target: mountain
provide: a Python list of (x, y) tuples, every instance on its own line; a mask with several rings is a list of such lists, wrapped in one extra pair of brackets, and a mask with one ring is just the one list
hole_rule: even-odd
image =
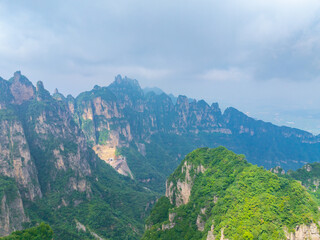
[(204, 100), (196, 101), (180, 95), (176, 99), (164, 93), (144, 92), (137, 81), (126, 77), (117, 76), (114, 82), (107, 87), (95, 86), (91, 91), (83, 92), (76, 97), (63, 95), (57, 90), (51, 95), (40, 81), (35, 86), (18, 70), (10, 80), (0, 79), (0, 236), (5, 236), (14, 231), (36, 226), (41, 222), (49, 223), (53, 230), (55, 239), (92, 239), (96, 237), (115, 239), (139, 239), (144, 231), (144, 220), (159, 195), (165, 192), (165, 180), (174, 171), (186, 154), (200, 147), (216, 147), (223, 145), (236, 152), (246, 154), (248, 161), (268, 168), (279, 166), (285, 169), (296, 169), (306, 163), (318, 161), (320, 157), (319, 137), (307, 132), (286, 127), (281, 127), (253, 119), (233, 108), (228, 108), (222, 113), (217, 103), (209, 105)]
[[(204, 148), (198, 149), (187, 155), (171, 176), (166, 181), (166, 196), (159, 199), (147, 221), (147, 230), (142, 239), (150, 240), (155, 239), (205, 239), (209, 240), (216, 239), (291, 239), (320, 239), (318, 227), (320, 216), (317, 200), (297, 181), (289, 176), (279, 176), (262, 168), (248, 163), (243, 155), (238, 155), (221, 146), (214, 149)], [(302, 169), (294, 173), (300, 177)], [(302, 168), (310, 172), (309, 166)]]
[(170, 96), (164, 93), (150, 91), (144, 92), (137, 81), (118, 75), (110, 86), (106, 87), (95, 86), (91, 91), (85, 92), (74, 98), (70, 96), (66, 98), (60, 96), (60, 100), (68, 106), (76, 122), (81, 128), (87, 140), (97, 155), (116, 169), (119, 173), (130, 177), (139, 181), (143, 186), (159, 192), (163, 192), (165, 179), (175, 169), (186, 154), (199, 147), (216, 147), (222, 145), (239, 154), (245, 154), (249, 162), (268, 168), (280, 166), (286, 170), (298, 168), (309, 162), (320, 161), (320, 137), (304, 131), (287, 127), (281, 127), (251, 118), (234, 108), (228, 108), (222, 113), (217, 102), (210, 105), (203, 101), (190, 100), (187, 96), (178, 96), (175, 104)]
[(38, 82), (35, 88), (25, 76), (18, 72), (8, 81), (0, 79), (0, 202), (0, 235), (4, 236), (14, 231), (33, 226), (40, 222), (48, 222), (53, 229), (56, 239), (93, 239), (98, 236), (103, 238), (122, 239), (138, 239), (143, 232), (143, 218), (157, 195), (140, 186), (130, 178), (119, 175), (113, 168), (98, 158), (94, 152), (88, 145), (87, 140), (81, 129), (75, 121), (67, 104), (52, 97), (44, 87), (42, 82)]

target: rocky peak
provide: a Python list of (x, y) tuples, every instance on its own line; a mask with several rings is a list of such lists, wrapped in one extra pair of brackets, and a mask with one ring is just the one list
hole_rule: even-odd
[(188, 107), (189, 105), (189, 101), (187, 97), (182, 95), (179, 95), (177, 99), (176, 105), (181, 106)]
[(19, 81), (19, 80), (21, 77), (21, 71), (16, 71), (14, 74), (14, 81)]
[(217, 103), (212, 103), (211, 108), (213, 110), (217, 112), (220, 112), (221, 114), (221, 111), (219, 107), (219, 104)]
[(143, 110), (143, 102), (144, 94), (137, 80), (128, 78), (126, 77), (122, 78), (121, 75), (119, 75), (115, 77), (115, 81), (111, 84), (109, 85), (108, 90), (110, 90), (113, 94), (117, 96), (117, 98), (119, 101), (120, 108), (131, 107), (132, 107), (137, 111), (142, 112)]
[(64, 95), (59, 92), (57, 88), (56, 87), (53, 94), (53, 98), (59, 101), (61, 101), (65, 100), (65, 99)]
[(137, 80), (135, 79), (131, 79), (126, 76), (123, 79), (121, 75), (117, 75), (113, 83), (109, 85), (109, 89), (116, 94), (124, 94), (134, 96), (143, 96), (143, 91), (140, 86)]
[(16, 71), (14, 74), (13, 78), (12, 78), (8, 81), (11, 83), (10, 88), (10, 90), (14, 98), (14, 103), (21, 105), (24, 101), (27, 101), (34, 98), (35, 92), (34, 86), (32, 84), (25, 76), (21, 75), (21, 73), (20, 71)]
[(120, 85), (124, 85), (137, 87), (140, 88), (140, 86), (137, 80), (135, 79), (131, 79), (126, 76), (123, 79), (121, 75), (117, 75), (115, 78), (114, 84)]
[(101, 86), (97, 85), (95, 85), (93, 89), (94, 90), (101, 90), (103, 88)]
[(36, 85), (36, 90), (37, 92), (44, 91), (44, 85), (42, 81), (38, 81)]
[(47, 99), (51, 97), (50, 93), (45, 89), (42, 81), (38, 81), (36, 85), (36, 90), (37, 100), (40, 101)]
[(195, 99), (194, 104), (198, 110), (203, 111), (205, 112), (210, 110), (210, 107), (207, 102), (203, 100), (197, 101)]

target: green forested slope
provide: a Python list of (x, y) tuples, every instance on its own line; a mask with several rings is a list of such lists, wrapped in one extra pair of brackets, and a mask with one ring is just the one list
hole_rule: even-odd
[(52, 240), (53, 238), (53, 232), (49, 225), (42, 223), (41, 224), (35, 227), (27, 229), (22, 231), (18, 231), (14, 232), (10, 235), (9, 236), (0, 238), (2, 240)]
[[(247, 162), (243, 155), (237, 155), (223, 147), (213, 149), (201, 148), (187, 155), (185, 159), (176, 170), (168, 179), (167, 190), (167, 197), (162, 197), (157, 203), (147, 221), (148, 230), (142, 239), (206, 239), (209, 231), (213, 230), (213, 235), (220, 239), (222, 231), (226, 239), (285, 239), (285, 228), (292, 232), (297, 225), (316, 223), (320, 217), (317, 203), (314, 199), (300, 183), (292, 179), (281, 177), (262, 168), (253, 165)], [(183, 187), (181, 183), (189, 184), (192, 188), (189, 200), (186, 204), (177, 204), (180, 200)], [(168, 186), (172, 183), (173, 192), (168, 193)], [(199, 166), (205, 170), (200, 173)]]

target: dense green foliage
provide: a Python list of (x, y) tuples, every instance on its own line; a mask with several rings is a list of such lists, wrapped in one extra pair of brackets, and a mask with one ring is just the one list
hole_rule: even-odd
[[(56, 183), (55, 187), (56, 191), (49, 194), (44, 198), (34, 203), (28, 203), (27, 213), (34, 222), (44, 221), (48, 222), (53, 229), (57, 239), (95, 239), (90, 232), (91, 231), (102, 237), (113, 239), (139, 239), (143, 231), (143, 222), (144, 216), (149, 213), (145, 209), (148, 202), (154, 200), (154, 194), (136, 185), (136, 183), (127, 177), (123, 177), (116, 173), (112, 168), (102, 161), (98, 161), (98, 164), (93, 172), (92, 177), (87, 179), (91, 184), (92, 193), (87, 197), (87, 193), (80, 193), (75, 191), (70, 193), (65, 191), (65, 183), (62, 179), (68, 179), (67, 174), (61, 175)], [(87, 232), (76, 230), (77, 221), (87, 227)]]
[(166, 221), (168, 217), (169, 211), (169, 209), (173, 207), (173, 205), (172, 205), (167, 197), (160, 197), (157, 202), (153, 208), (151, 213), (149, 217), (147, 218), (146, 223), (147, 226), (152, 226), (152, 225), (157, 223)]
[[(292, 230), (298, 225), (307, 224), (318, 221), (320, 217), (317, 203), (312, 197), (297, 181), (279, 176), (264, 169), (250, 164), (246, 161), (243, 155), (237, 155), (222, 147), (214, 149), (203, 148), (194, 151), (187, 155), (185, 159), (168, 179), (174, 186), (179, 182), (187, 181), (186, 174), (185, 162), (193, 167), (188, 171), (193, 183), (190, 200), (187, 204), (169, 209), (167, 204), (155, 205), (155, 213), (151, 213), (147, 223), (153, 223), (152, 227), (145, 234), (143, 239), (204, 239), (214, 223), (214, 234), (219, 240), (222, 228), (227, 239), (285, 239), (284, 228)], [(175, 215), (173, 228), (161, 231), (156, 230), (171, 223), (168, 220), (168, 211)], [(196, 224), (198, 218), (202, 219), (205, 228), (203, 232), (199, 231)], [(202, 173), (196, 170), (200, 165), (207, 169)], [(173, 200), (179, 190), (175, 189)], [(153, 216), (163, 216), (158, 218)]]
[[(18, 189), (15, 182), (12, 178), (1, 176), (0, 177), (0, 199), (1, 201), (4, 195), (5, 195), (8, 201), (11, 201), (15, 199), (17, 192), (18, 194)], [(0, 209), (0, 214), (1, 212), (1, 207)]]
[(7, 109), (0, 109), (0, 120), (15, 120), (17, 119), (17, 115), (16, 114), (15, 109), (11, 108)]
[(52, 240), (53, 238), (53, 232), (49, 225), (45, 224), (46, 223), (41, 223), (41, 224), (35, 227), (30, 228), (22, 231), (16, 231), (14, 232), (10, 235), (9, 236), (0, 238), (2, 240)]
[(103, 129), (103, 130), (98, 132), (98, 143), (102, 145), (106, 144), (108, 139), (109, 139), (109, 131), (107, 129)]
[(310, 163), (312, 164), (307, 164), (301, 168), (295, 171), (288, 171), (288, 175), (285, 176), (292, 178), (293, 178), (301, 182), (303, 186), (304, 186), (309, 190), (310, 194), (314, 196), (317, 200), (319, 205), (320, 205), (320, 191), (319, 187), (320, 183), (320, 163)]

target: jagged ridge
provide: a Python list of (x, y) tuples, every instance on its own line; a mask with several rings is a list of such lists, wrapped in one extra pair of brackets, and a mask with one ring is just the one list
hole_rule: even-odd
[[(19, 230), (26, 226), (32, 226), (38, 222), (45, 221), (51, 225), (55, 233), (55, 239), (69, 239), (94, 238), (93, 235), (115, 239), (121, 239), (125, 236), (135, 239), (139, 238), (143, 231), (142, 219), (155, 197), (154, 193), (144, 189), (131, 180), (120, 176), (109, 166), (100, 160), (88, 146), (86, 138), (81, 129), (74, 119), (66, 103), (54, 99), (44, 87), (42, 82), (38, 82), (35, 88), (25, 76), (17, 71), (9, 81), (1, 80), (0, 96), (7, 96), (0, 99), (0, 167), (0, 236), (7, 235), (12, 231)], [(77, 228), (79, 222), (86, 228)]]

